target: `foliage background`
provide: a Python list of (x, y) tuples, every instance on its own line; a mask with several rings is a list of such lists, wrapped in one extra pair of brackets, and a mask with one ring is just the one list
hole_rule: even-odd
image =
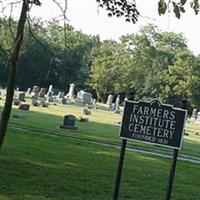
[[(190, 106), (199, 108), (200, 104), (199, 86), (200, 80), (200, 57), (194, 55), (187, 46), (187, 42), (183, 35), (170, 32), (162, 32), (155, 26), (151, 24), (141, 28), (137, 33), (122, 36), (119, 41), (110, 40), (100, 41), (99, 36), (93, 36), (84, 34), (80, 31), (76, 31), (72, 26), (66, 24), (66, 30), (55, 20), (45, 23), (37, 19), (31, 22), (32, 28), (27, 25), (25, 32), (25, 43), (23, 47), (18, 68), (16, 85), (20, 90), (24, 90), (35, 85), (42, 87), (48, 87), (51, 83), (58, 90), (67, 91), (71, 82), (75, 83), (76, 87), (76, 92), (82, 89), (92, 92), (99, 101), (105, 102), (108, 94), (121, 94), (121, 97), (125, 97), (127, 91), (130, 90), (134, 92), (134, 100), (158, 98), (162, 101), (178, 106), (180, 101), (183, 97), (188, 99)], [(7, 19), (3, 18), (0, 21), (1, 28), (0, 35), (0, 83), (4, 88), (6, 84), (8, 70), (6, 66), (10, 50), (13, 44), (13, 38), (9, 28)], [(16, 27), (16, 22), (13, 20), (11, 24), (13, 31)]]

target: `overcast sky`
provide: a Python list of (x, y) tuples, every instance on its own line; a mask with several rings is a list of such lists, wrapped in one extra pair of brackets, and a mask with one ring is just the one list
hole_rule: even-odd
[[(136, 0), (137, 6), (140, 12), (141, 16), (137, 24), (132, 24), (127, 22), (122, 18), (111, 17), (113, 18), (108, 18), (104, 9), (98, 7), (96, 0), (68, 0), (68, 4), (67, 15), (69, 22), (76, 30), (80, 30), (87, 34), (95, 35), (99, 34), (101, 39), (118, 39), (122, 35), (133, 33), (137, 32), (140, 27), (145, 25), (149, 23), (152, 23), (158, 26), (158, 28), (164, 31), (172, 31), (178, 33), (183, 33), (187, 40), (189, 48), (193, 51), (196, 55), (200, 53), (200, 30), (198, 26), (200, 21), (200, 15), (195, 15), (192, 9), (187, 9), (186, 13), (181, 16), (181, 19), (176, 19), (173, 12), (167, 13), (163, 16), (159, 16), (157, 10), (157, 4), (158, 0)], [(41, 17), (45, 20), (48, 20), (58, 16), (61, 14), (59, 9), (56, 5), (52, 0), (41, 0), (43, 6), (39, 7), (35, 6), (32, 8), (31, 15), (34, 16)], [(60, 2), (64, 2), (64, 0), (56, 0)], [(15, 14), (16, 15), (18, 11), (16, 9)]]

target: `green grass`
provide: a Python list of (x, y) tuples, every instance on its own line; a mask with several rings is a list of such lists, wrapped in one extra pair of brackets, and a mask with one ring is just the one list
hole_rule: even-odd
[[(44, 108), (31, 107), (31, 111), (27, 112), (13, 109), (7, 135), (0, 156), (0, 200), (82, 200), (107, 200), (112, 199), (112, 195), (115, 179), (119, 154), (119, 150), (99, 145), (91, 144), (84, 142), (85, 139), (115, 144), (120, 144), (119, 131), (119, 127), (115, 123), (121, 120), (121, 115), (110, 113), (100, 110), (94, 110), (93, 114), (90, 118), (88, 123), (76, 122), (77, 131), (68, 131), (58, 128), (63, 122), (63, 116), (66, 114), (75, 114), (78, 118), (81, 114), (81, 108), (73, 105), (68, 106), (50, 106), (48, 109)], [(127, 151), (126, 153), (119, 199), (128, 200), (161, 200), (165, 198), (167, 183), (171, 160)], [(200, 200), (199, 182), (200, 178), (200, 166), (196, 164), (191, 164), (186, 162), (178, 161), (173, 191), (172, 196), (172, 200)], [(199, 157), (200, 153), (200, 136), (192, 134), (185, 137), (183, 148), (179, 153)], [(128, 141), (128, 146), (170, 154), (171, 150), (141, 143)], [(25, 117), (25, 119), (20, 119), (12, 118), (13, 114), (18, 114)], [(195, 125), (189, 124), (195, 131)], [(73, 138), (81, 138), (82, 140), (73, 140)], [(51, 133), (51, 135), (46, 135), (43, 133)], [(19, 129), (21, 127), (26, 129)]]
[[(104, 142), (116, 144), (120, 144), (119, 133), (119, 126), (117, 126), (117, 122), (121, 120), (122, 116), (118, 114), (100, 110), (92, 110), (92, 116), (89, 116), (89, 123), (76, 122), (76, 126), (78, 127), (78, 131), (75, 133), (72, 131), (61, 130), (59, 127), (63, 122), (63, 116), (66, 114), (74, 114), (78, 119), (81, 114), (81, 107), (72, 105), (68, 106), (51, 106), (50, 108), (32, 107), (32, 111), (27, 112), (14, 109), (13, 112), (26, 117), (26, 119), (16, 119), (11, 117), (10, 126), (19, 125), (27, 128), (31, 128), (42, 131), (49, 131), (55, 134), (64, 134), (70, 136), (89, 139)], [(200, 136), (196, 136), (194, 133), (190, 133), (190, 135), (184, 137), (183, 147), (179, 153), (193, 156), (200, 156)], [(171, 149), (162, 148), (151, 145), (145, 144), (139, 142), (135, 142), (129, 141), (127, 145), (139, 148), (144, 148), (148, 150), (152, 150), (158, 152), (163, 152), (171, 155)], [(191, 126), (192, 124), (188, 122), (187, 126)]]
[[(52, 199), (59, 200), (64, 199), (68, 200), (83, 199), (92, 200), (111, 199), (115, 178), (118, 159), (119, 155), (119, 151), (111, 148), (77, 142), (61, 137), (52, 137), (41, 135), (28, 134), (24, 131), (9, 131), (3, 150), (1, 154), (0, 183), (0, 200), (14, 199), (17, 200), (35, 199), (39, 200)], [(145, 200), (149, 199), (156, 200), (164, 199), (167, 182), (170, 160), (162, 159), (150, 156), (146, 156), (142, 154), (126, 152), (123, 177), (121, 184), (120, 199), (132, 199)], [(199, 200), (200, 196), (199, 187), (199, 182), (200, 176), (199, 169), (199, 165), (190, 164), (183, 162), (178, 162), (176, 175), (174, 185), (173, 200)]]

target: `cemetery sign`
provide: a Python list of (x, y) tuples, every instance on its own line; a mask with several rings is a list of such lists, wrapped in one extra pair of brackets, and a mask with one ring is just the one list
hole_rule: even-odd
[(172, 105), (162, 104), (157, 100), (152, 100), (151, 102), (139, 101), (140, 102), (126, 101), (125, 104), (120, 134), (120, 137), (124, 139), (129, 139), (136, 140), (148, 143), (152, 143), (161, 146), (163, 146), (175, 149), (179, 149), (181, 148), (184, 131), (184, 127), (186, 119), (187, 111), (183, 109), (178, 108), (174, 108)]

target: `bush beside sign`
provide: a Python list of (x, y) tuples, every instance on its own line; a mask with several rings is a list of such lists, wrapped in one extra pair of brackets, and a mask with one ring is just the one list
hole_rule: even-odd
[(124, 111), (121, 128), (120, 135), (121, 138), (136, 140), (143, 142), (155, 144), (171, 148), (177, 149), (181, 148), (184, 130), (185, 120), (186, 122), (187, 111), (179, 108), (175, 108), (171, 105), (163, 104), (157, 100), (152, 100), (151, 102), (139, 101), (140, 102), (126, 101), (125, 104)]

